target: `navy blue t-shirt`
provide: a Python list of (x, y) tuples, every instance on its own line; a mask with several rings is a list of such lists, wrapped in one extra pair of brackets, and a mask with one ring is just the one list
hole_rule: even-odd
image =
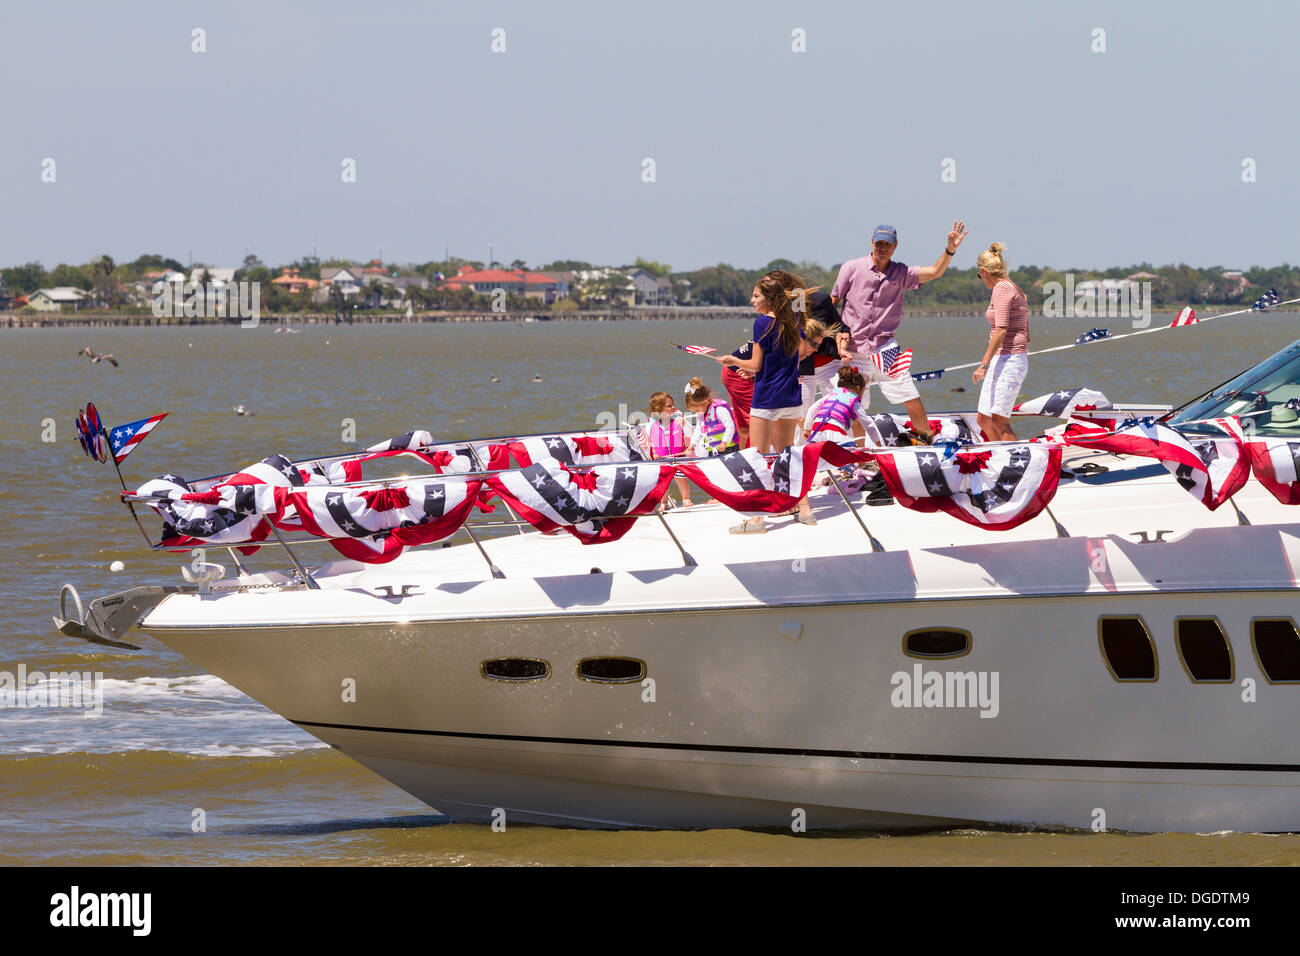
[(752, 408), (765, 409), (789, 408), (802, 405), (802, 394), (798, 379), (798, 351), (788, 354), (783, 351), (775, 318), (760, 314), (755, 316), (753, 330), (754, 341), (763, 349), (763, 362), (754, 380)]

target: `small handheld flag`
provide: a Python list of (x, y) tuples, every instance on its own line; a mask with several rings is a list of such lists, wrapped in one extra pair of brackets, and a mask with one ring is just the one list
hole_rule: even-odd
[(708, 355), (716, 351), (714, 348), (700, 345), (682, 345), (672, 342), (668, 343), (683, 351), (693, 354)]
[(110, 439), (115, 461), (118, 465), (123, 461), (168, 413), (164, 412), (148, 418), (117, 427), (112, 430)]
[(1170, 326), (1172, 328), (1198, 323), (1194, 309), (1185, 306), (1180, 312)]
[(1077, 345), (1088, 343), (1111, 337), (1111, 333), (1109, 329), (1104, 329), (1094, 328), (1080, 336), (1075, 343)]
[(870, 354), (870, 359), (873, 365), (878, 369), (892, 377), (897, 377), (911, 369), (912, 349), (900, 351), (897, 346), (891, 346), (881, 351)]
[(940, 369), (938, 370), (928, 371), (920, 373), (914, 373), (912, 377), (914, 381), (923, 381), (936, 380), (942, 377), (944, 370)]

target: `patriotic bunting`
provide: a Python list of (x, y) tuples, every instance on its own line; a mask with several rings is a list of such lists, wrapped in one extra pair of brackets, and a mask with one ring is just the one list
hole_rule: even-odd
[(398, 556), (406, 546), (432, 543), (449, 537), (463, 525), (478, 496), (482, 484), (481, 480), (451, 478), (444, 480), (416, 480), (369, 489), (351, 488), (307, 487), (293, 490), (279, 489), (276, 493), (286, 509), (291, 506), (304, 530), (316, 536), (327, 537), (338, 552), (348, 558), (368, 563), (384, 563)]
[(1111, 408), (1112, 404), (1106, 396), (1099, 391), (1083, 387), (1082, 388), (1066, 389), (1024, 401), (1014, 406), (1012, 410), (1014, 414), (1067, 418), (1071, 417), (1076, 411), (1080, 412)]
[(1300, 504), (1300, 441), (1269, 437), (1251, 440), (1247, 445), (1253, 474), (1280, 503), (1291, 505)]
[(1077, 446), (1158, 459), (1174, 475), (1179, 484), (1211, 510), (1215, 510), (1241, 489), (1250, 474), (1251, 458), (1245, 446), (1239, 422), (1235, 418), (1217, 419), (1211, 423), (1221, 431), (1223, 437), (1198, 437), (1187, 435), (1170, 426), (1146, 418), (1127, 425), (1112, 433), (1101, 435), (1075, 435), (1069, 442)]
[(564, 529), (585, 544), (619, 540), (637, 520), (632, 516), (652, 513), (660, 504), (675, 474), (673, 464), (602, 465), (582, 470), (570, 469), (551, 457), (521, 469), (490, 476), (486, 484), (533, 526), (546, 533)]
[(643, 460), (648, 458), (639, 447), (625, 440), (618, 433), (561, 435), (531, 438), (508, 443), (507, 447), (511, 458), (521, 466), (526, 466), (551, 458), (562, 465), (572, 467), (583, 467)]
[[(979, 425), (977, 415), (970, 413), (940, 414), (927, 420), (936, 443), (948, 443), (967, 444), (982, 441), (986, 438)], [(904, 436), (915, 437), (915, 431), (908, 416), (894, 413), (877, 413), (869, 415), (879, 438), (869, 435), (867, 439), (876, 440), (877, 447), (893, 447), (910, 444), (910, 440), (905, 440)]]
[(823, 458), (834, 466), (870, 460), (871, 453), (846, 449), (832, 442), (814, 442), (809, 444), (785, 449), (770, 462), (755, 448), (748, 448), (704, 461), (681, 464), (677, 470), (716, 499), (737, 511), (776, 513), (793, 508), (808, 491), (816, 474), (819, 460)]
[[(235, 545), (263, 541), (271, 532), (271, 527), (262, 514), (241, 512), (221, 504), (222, 499), (219, 492), (215, 502), (194, 494), (184, 480), (174, 475), (165, 475), (145, 483), (135, 493), (142, 496), (166, 496), (166, 500), (153, 501), (149, 506), (164, 520), (160, 543), (166, 549), (184, 549), (198, 545)], [(240, 548), (245, 555), (257, 551), (256, 547)]]
[(1037, 516), (1054, 496), (1060, 475), (1061, 447), (1026, 442), (974, 451), (957, 451), (949, 458), (933, 448), (918, 448), (874, 453), (889, 492), (900, 505), (923, 513), (943, 511), (968, 523), (994, 530), (1009, 530)]

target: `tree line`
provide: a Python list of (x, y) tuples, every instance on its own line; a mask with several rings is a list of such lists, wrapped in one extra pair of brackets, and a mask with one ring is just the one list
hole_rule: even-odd
[[(1148, 273), (1154, 307), (1173, 308), (1188, 304), (1241, 305), (1252, 303), (1261, 293), (1275, 288), (1283, 300), (1300, 295), (1300, 266), (1254, 267), (1240, 271), (1247, 283), (1226, 275), (1221, 267), (1199, 268), (1183, 264), (1156, 266), (1144, 263), (1098, 270), (1025, 266), (1011, 271), (1011, 278), (1026, 291), (1032, 303), (1041, 300), (1046, 282), (1065, 283), (1069, 273), (1076, 283), (1094, 279), (1120, 279), (1139, 273)], [(691, 271), (675, 271), (666, 264), (638, 257), (632, 265), (612, 267), (615, 272), (584, 285), (575, 285), (569, 298), (551, 307), (561, 309), (617, 307), (627, 271), (635, 267), (671, 281), (676, 302), (700, 305), (747, 306), (755, 280), (772, 269), (784, 269), (800, 276), (806, 283), (830, 292), (840, 264), (824, 267), (814, 262), (777, 259), (760, 268), (746, 269), (723, 263)], [(105, 309), (139, 308), (129, 291), (149, 273), (167, 270), (191, 274), (177, 259), (149, 253), (120, 264), (105, 254), (81, 265), (60, 264), (47, 270), (37, 261), (0, 269), (3, 294), (10, 298), (53, 287), (73, 287), (86, 292), (94, 306)], [(526, 261), (515, 259), (507, 265), (452, 257), (445, 260), (385, 267), (391, 275), (425, 277), (430, 288), (410, 287), (402, 298), (418, 310), (467, 311), (488, 308), (488, 297), (468, 290), (444, 288), (438, 277), (451, 278), (463, 267), (528, 270)], [(973, 268), (949, 268), (943, 277), (909, 294), (909, 303), (921, 306), (981, 306), (988, 301), (988, 291)], [(270, 267), (255, 255), (247, 255), (235, 279), (261, 282), (263, 307), (272, 312), (319, 310), (310, 295), (289, 293), (272, 283), (286, 266)], [(286, 265), (303, 277), (319, 280), (321, 267), (355, 267), (356, 262), (305, 257)], [(582, 260), (557, 260), (540, 267), (538, 271), (574, 273), (605, 268)], [(360, 305), (374, 308), (392, 297), (375, 278), (362, 293)], [(537, 310), (537, 300), (511, 295), (506, 302), (510, 311)]]

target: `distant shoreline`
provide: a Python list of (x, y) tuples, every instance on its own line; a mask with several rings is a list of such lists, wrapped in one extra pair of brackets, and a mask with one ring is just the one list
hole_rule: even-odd
[[(259, 326), (289, 327), (315, 325), (415, 324), (452, 324), (486, 322), (603, 322), (723, 319), (744, 320), (754, 313), (747, 307), (704, 307), (696, 309), (678, 307), (673, 309), (635, 309), (613, 312), (608, 311), (542, 312), (516, 312), (416, 313), (410, 317), (402, 313), (380, 313), (353, 315), (340, 319), (331, 314), (290, 313), (264, 316), (259, 320)], [(158, 318), (150, 313), (52, 313), (0, 314), (0, 329), (123, 327), (202, 327), (239, 326), (239, 320), (231, 318)], [(934, 306), (930, 307), (905, 307), (905, 315), (917, 318), (949, 318), (982, 316), (985, 308), (976, 306)], [(1226, 305), (1205, 305), (1200, 308), (1205, 316), (1249, 307)], [(1268, 311), (1300, 311), (1300, 306), (1290, 305)], [(1154, 310), (1153, 314), (1175, 314), (1175, 309)], [(1100, 315), (1090, 321), (1103, 322), (1115, 317)], [(1075, 317), (1088, 322), (1088, 317)]]

